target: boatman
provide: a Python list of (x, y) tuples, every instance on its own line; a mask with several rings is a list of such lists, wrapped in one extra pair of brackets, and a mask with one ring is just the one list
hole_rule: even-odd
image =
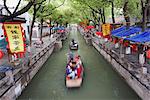
[(71, 61), (72, 59), (73, 61), (74, 56), (73, 52), (70, 51), (67, 55), (67, 63)]

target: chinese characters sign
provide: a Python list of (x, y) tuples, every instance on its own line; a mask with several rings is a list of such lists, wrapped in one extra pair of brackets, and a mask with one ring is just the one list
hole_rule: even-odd
[(102, 30), (103, 36), (105, 36), (110, 35), (111, 29), (111, 25), (109, 24), (103, 24), (102, 26)]
[(23, 53), (25, 49), (24, 46), (23, 32), (22, 31), (21, 24), (15, 23), (5, 23), (3, 24), (4, 32), (5, 36), (6, 34), (6, 39), (8, 42), (8, 46), (12, 54), (13, 53)]

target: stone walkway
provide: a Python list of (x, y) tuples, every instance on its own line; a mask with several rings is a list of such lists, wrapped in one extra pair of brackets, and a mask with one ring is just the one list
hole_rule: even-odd
[[(47, 46), (50, 42), (54, 42), (55, 41), (57, 37), (51, 38), (50, 39), (47, 35), (47, 37), (43, 37), (42, 41), (43, 39), (43, 45), (42, 43), (41, 48), (37, 48), (34, 44), (33, 46), (34, 42), (32, 44), (31, 53), (27, 52), (26, 53), (24, 58), (18, 58), (16, 62), (18, 62), (18, 64), (24, 62), (24, 63), (28, 63), (30, 58), (32, 58), (32, 56), (33, 56), (43, 48)], [(8, 57), (8, 56), (7, 52), (5, 52), (4, 56), (1, 60), (0, 58), (0, 68), (2, 65), (7, 66), (12, 66), (13, 68), (17, 68), (14, 63), (9, 62)], [(4, 75), (2, 75), (4, 74), (0, 72), (0, 79), (2, 79)]]

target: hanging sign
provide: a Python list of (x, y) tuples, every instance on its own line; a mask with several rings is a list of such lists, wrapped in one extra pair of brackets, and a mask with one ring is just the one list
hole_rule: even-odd
[(102, 32), (104, 37), (108, 35), (110, 35), (111, 31), (111, 25), (109, 24), (103, 24), (102, 27)]
[(24, 53), (25, 49), (24, 38), (24, 33), (22, 31), (21, 23), (13, 23), (9, 22), (11, 23), (4, 23), (3, 25), (4, 33), (6, 37), (6, 41), (8, 42), (8, 48), (10, 49), (11, 53)]

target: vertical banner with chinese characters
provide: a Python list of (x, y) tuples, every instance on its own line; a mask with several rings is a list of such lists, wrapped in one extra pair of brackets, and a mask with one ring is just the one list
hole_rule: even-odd
[(110, 35), (111, 31), (111, 25), (109, 24), (103, 24), (102, 27), (102, 32), (104, 37), (108, 35)]
[(9, 22), (11, 23), (4, 23), (3, 25), (4, 33), (6, 37), (6, 39), (8, 42), (8, 48), (10, 49), (11, 53), (24, 53), (25, 52), (24, 37), (23, 38), (24, 34), (22, 31), (21, 23), (15, 23), (11, 22), (13, 23)]

